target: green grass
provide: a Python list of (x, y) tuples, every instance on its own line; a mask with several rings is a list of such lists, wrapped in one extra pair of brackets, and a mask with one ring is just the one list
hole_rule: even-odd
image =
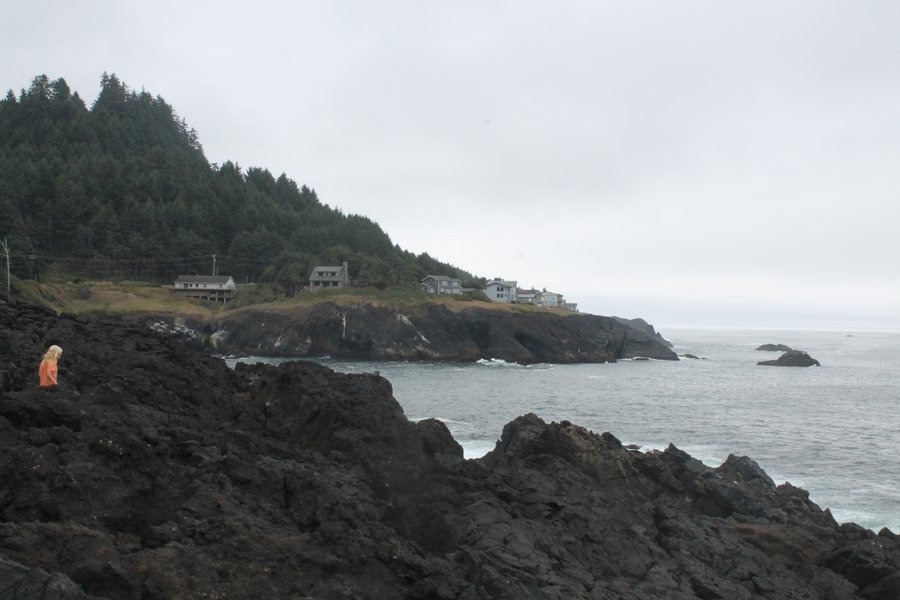
[[(10, 295), (14, 300), (18, 300), (46, 307), (58, 313), (62, 312), (59, 299), (51, 290), (46, 288), (37, 282), (32, 280), (22, 280), (12, 275), (10, 283)], [(3, 291), (4, 297), (6, 294), (6, 289), (4, 286)]]
[(116, 282), (104, 281), (81, 281), (77, 283), (60, 283), (39, 285), (45, 295), (52, 296), (59, 310), (78, 314), (96, 312), (129, 313), (167, 313), (183, 315), (204, 316), (216, 310), (216, 305), (198, 301), (181, 299), (174, 296), (170, 287), (143, 282), (123, 281)]
[(96, 312), (141, 314), (166, 314), (199, 318), (236, 311), (251, 309), (277, 311), (310, 306), (327, 301), (345, 305), (357, 305), (364, 304), (387, 307), (409, 313), (421, 311), (429, 304), (442, 304), (454, 312), (476, 307), (494, 310), (522, 312), (552, 312), (567, 315), (574, 314), (560, 309), (548, 309), (527, 305), (513, 305), (493, 303), (485, 299), (482, 294), (446, 295), (429, 295), (417, 285), (401, 286), (381, 290), (373, 288), (344, 288), (311, 293), (305, 290), (292, 297), (285, 297), (277, 286), (266, 283), (239, 284), (235, 298), (227, 304), (223, 304), (174, 296), (171, 286), (135, 281), (83, 281), (59, 283), (42, 283), (14, 280), (19, 295), (33, 302), (47, 306), (56, 311), (80, 314)]

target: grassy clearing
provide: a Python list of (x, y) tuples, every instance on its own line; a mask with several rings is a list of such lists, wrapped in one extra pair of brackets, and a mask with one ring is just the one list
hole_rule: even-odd
[(239, 284), (235, 299), (226, 305), (174, 296), (171, 286), (131, 281), (87, 281), (60, 283), (41, 283), (26, 281), (18, 282), (21, 294), (56, 311), (80, 314), (96, 312), (141, 314), (146, 313), (202, 318), (245, 310), (285, 311), (294, 308), (309, 307), (325, 301), (351, 306), (364, 304), (390, 308), (408, 313), (416, 313), (431, 304), (442, 304), (454, 312), (472, 308), (517, 312), (551, 312), (563, 315), (574, 314), (561, 309), (548, 309), (527, 305), (500, 304), (465, 296), (429, 295), (416, 286), (400, 287), (381, 290), (373, 288), (348, 288), (311, 293), (303, 292), (293, 297), (284, 297), (277, 288), (269, 284)]
[(408, 311), (420, 308), (430, 303), (451, 304), (471, 307), (477, 305), (485, 306), (487, 303), (475, 300), (444, 295), (436, 296), (427, 294), (418, 287), (398, 287), (381, 290), (374, 288), (346, 288), (320, 291), (313, 293), (305, 291), (292, 297), (270, 297), (259, 295), (248, 300), (245, 291), (245, 286), (239, 286), (235, 301), (229, 303), (229, 309), (249, 307), (267, 309), (280, 309), (295, 306), (310, 306), (328, 301), (343, 305), (369, 305), (390, 307)]
[(45, 297), (51, 297), (58, 311), (78, 314), (96, 312), (123, 313), (167, 313), (187, 316), (204, 317), (220, 309), (224, 306), (205, 302), (176, 298), (169, 287), (141, 282), (120, 282), (96, 281), (92, 282), (41, 284), (40, 288)]

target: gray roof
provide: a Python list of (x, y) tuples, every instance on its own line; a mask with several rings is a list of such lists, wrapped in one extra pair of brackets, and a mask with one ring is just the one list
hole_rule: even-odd
[(449, 282), (456, 281), (461, 282), (462, 280), (443, 275), (429, 275), (421, 280), (423, 283), (427, 279), (431, 278), (440, 281), (445, 281)]
[(192, 283), (215, 284), (224, 284), (229, 282), (233, 278), (230, 276), (195, 276), (181, 275), (175, 281), (175, 283)]
[(489, 286), (493, 284), (507, 287), (516, 288), (517, 286), (517, 281), (512, 281), (494, 280), (487, 283), (485, 287)]
[[(316, 266), (312, 271), (309, 278), (310, 281), (339, 281), (343, 279), (342, 274), (343, 266)], [(323, 272), (325, 275), (319, 275), (318, 272)]]

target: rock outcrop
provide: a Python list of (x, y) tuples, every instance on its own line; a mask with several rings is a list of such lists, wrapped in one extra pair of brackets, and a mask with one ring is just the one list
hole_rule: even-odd
[(820, 366), (819, 361), (811, 357), (807, 352), (799, 350), (791, 350), (781, 355), (778, 359), (758, 362), (757, 365), (770, 366), (808, 367), (811, 366)]
[(632, 328), (643, 332), (655, 338), (668, 347), (672, 348), (672, 343), (665, 339), (660, 333), (656, 331), (653, 325), (641, 318), (631, 318), (613, 317), (615, 320)]
[[(734, 457), (710, 469), (675, 447), (644, 453), (626, 448), (610, 433), (596, 434), (569, 422), (547, 423), (530, 413), (507, 424), (495, 449), (480, 460), (464, 460), (461, 448), (438, 420), (410, 422), (392, 396), (390, 383), (375, 375), (343, 375), (309, 362), (227, 369), (222, 361), (190, 350), (177, 340), (113, 318), (73, 319), (0, 302), (0, 363), (6, 371), (0, 411), (0, 596), (21, 600), (218, 598), (623, 599), (881, 599), (900, 598), (900, 543), (894, 533), (838, 524), (795, 486), (775, 484), (750, 458)], [(34, 377), (40, 352), (51, 342), (64, 347), (58, 388), (36, 389)]]
[(792, 351), (792, 348), (786, 345), (782, 344), (762, 344), (754, 350), (761, 351), (786, 352)]
[(443, 304), (428, 303), (410, 310), (367, 303), (343, 304), (327, 301), (319, 303), (275, 310), (253, 308), (226, 312), (207, 323), (172, 323), (156, 315), (142, 319), (154, 328), (188, 332), (196, 339), (206, 341), (217, 353), (304, 357), (326, 356), (371, 360), (421, 360), (470, 362), (492, 358), (525, 364), (545, 362), (552, 363), (610, 362), (639, 356), (657, 359), (678, 360), (676, 355), (648, 324), (636, 327), (621, 319), (583, 314), (563, 315), (549, 312), (477, 307), (454, 310)]

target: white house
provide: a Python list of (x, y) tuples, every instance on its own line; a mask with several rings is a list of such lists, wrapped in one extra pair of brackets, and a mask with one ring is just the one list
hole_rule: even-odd
[(555, 308), (562, 307), (565, 302), (563, 295), (548, 291), (545, 289), (540, 292), (539, 297), (538, 304), (543, 307), (550, 308)]
[(490, 300), (495, 302), (512, 303), (517, 301), (517, 281), (494, 280), (487, 283), (485, 287), (485, 293)]
[(538, 304), (538, 301), (540, 292), (535, 289), (517, 289), (516, 293), (517, 295), (517, 303), (522, 304)]
[(440, 275), (429, 275), (421, 280), (420, 284), (425, 292), (432, 294), (463, 294), (462, 280)]
[(336, 289), (349, 286), (350, 282), (348, 262), (344, 260), (342, 266), (316, 266), (312, 271), (309, 278), (309, 290), (312, 292), (320, 291), (326, 289)]
[(174, 293), (178, 296), (195, 298), (225, 303), (234, 297), (236, 290), (236, 285), (232, 276), (183, 276), (176, 278), (174, 286)]

